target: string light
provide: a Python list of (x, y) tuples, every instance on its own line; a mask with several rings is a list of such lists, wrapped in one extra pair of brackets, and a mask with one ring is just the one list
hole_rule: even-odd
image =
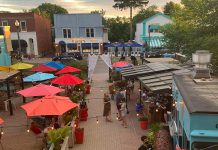
[(96, 123), (98, 124), (99, 123), (98, 116), (96, 116)]
[(78, 125), (74, 124), (74, 128), (75, 127)]
[(116, 120), (119, 120), (118, 113), (116, 113)]
[(138, 112), (137, 114), (137, 118), (139, 116)]
[(171, 105), (174, 107), (176, 106), (175, 102)]
[(159, 111), (157, 107), (156, 112), (158, 112)]
[(4, 133), (2, 128), (1, 131), (1, 135), (5, 134)]
[(31, 130), (27, 129), (27, 133), (31, 132), (29, 131)]
[(52, 131), (54, 128), (55, 127), (51, 127)]

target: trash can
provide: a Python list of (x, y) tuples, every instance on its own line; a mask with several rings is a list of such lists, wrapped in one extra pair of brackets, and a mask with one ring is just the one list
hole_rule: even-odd
[(75, 128), (75, 139), (77, 144), (83, 144), (84, 136), (84, 128)]

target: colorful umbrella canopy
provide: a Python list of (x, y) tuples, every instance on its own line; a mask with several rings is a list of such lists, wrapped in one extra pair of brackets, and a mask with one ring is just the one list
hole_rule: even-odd
[(1, 117), (0, 119), (0, 124), (3, 124), (4, 122), (4, 121)]
[(129, 63), (125, 61), (121, 61), (113, 63), (113, 65), (111, 66), (118, 68), (120, 68), (125, 67), (129, 65)]
[(37, 72), (37, 73), (31, 75), (24, 78), (23, 79), (24, 82), (33, 82), (46, 80), (51, 79), (56, 77), (52, 74), (48, 73)]
[(55, 62), (56, 61), (52, 61), (47, 63), (44, 65), (48, 66), (58, 69), (63, 69), (64, 67), (65, 66), (61, 63)]
[(83, 83), (84, 81), (79, 78), (69, 74), (65, 74), (51, 81), (52, 84), (57, 84), (64, 85), (68, 86), (66, 85), (74, 85)]
[(9, 67), (11, 66), (0, 66), (0, 71), (8, 72), (12, 71), (16, 71), (13, 69)]
[(13, 65), (12, 65), (9, 67), (16, 70), (20, 70), (29, 69), (33, 67), (33, 65), (31, 64), (24, 63), (18, 62), (20, 63), (17, 63)]
[(39, 65), (41, 66), (34, 67), (30, 70), (32, 71), (43, 72), (50, 72), (58, 70), (56, 68), (44, 65)]
[(82, 70), (69, 66), (65, 66), (65, 67), (56, 73), (57, 74), (61, 74), (73, 72), (79, 72)]
[(56, 94), (65, 90), (54, 86), (51, 86), (43, 84), (38, 84), (38, 85), (28, 88), (27, 88), (23, 90), (21, 90), (15, 93), (17, 93), (23, 95), (25, 97), (41, 96), (55, 95)]
[(68, 111), (69, 110), (78, 106), (78, 104), (72, 102), (68, 97), (58, 96), (47, 96), (42, 98), (26, 104), (25, 104), (21, 106), (26, 112), (28, 117), (29, 116), (38, 116), (55, 115), (61, 115)]

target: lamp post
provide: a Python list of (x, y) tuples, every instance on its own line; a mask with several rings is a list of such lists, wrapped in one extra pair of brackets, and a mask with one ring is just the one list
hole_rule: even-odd
[(22, 61), (21, 52), (21, 45), (19, 33), (20, 31), (20, 24), (18, 20), (16, 20), (15, 23), (15, 25), (17, 29), (18, 43), (18, 56), (21, 61)]

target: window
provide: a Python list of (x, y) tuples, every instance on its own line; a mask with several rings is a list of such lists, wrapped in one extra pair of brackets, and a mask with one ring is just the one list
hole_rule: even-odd
[(94, 37), (94, 28), (86, 28), (86, 37)]
[(3, 22), (2, 20), (2, 26), (8, 26), (8, 21), (4, 20)]
[(63, 37), (66, 38), (71, 38), (71, 29), (67, 28), (64, 28), (63, 31)]
[(20, 21), (20, 27), (21, 31), (27, 31), (26, 21)]

